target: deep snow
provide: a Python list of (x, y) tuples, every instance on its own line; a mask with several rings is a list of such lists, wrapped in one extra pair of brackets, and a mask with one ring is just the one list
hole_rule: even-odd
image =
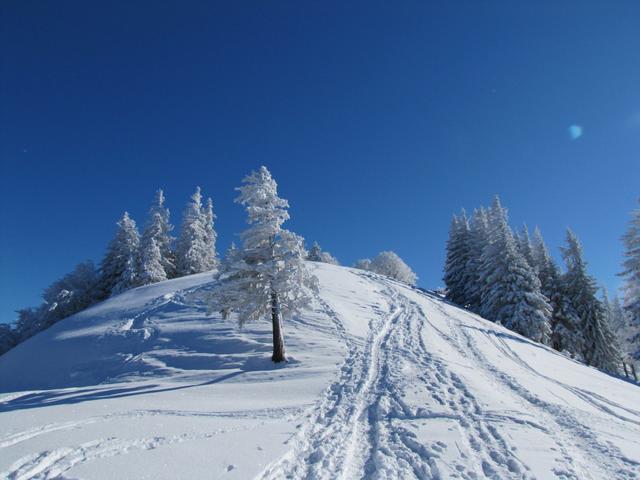
[(234, 323), (207, 312), (206, 297), (214, 286), (208, 273), (134, 289), (58, 323), (0, 358), (0, 478), (16, 479), (37, 478), (266, 478), (504, 478), (627, 479), (640, 477), (640, 387), (571, 361), (553, 351), (451, 305), (435, 296), (365, 272), (330, 265), (310, 263), (320, 281), (320, 294), (308, 312), (285, 322), (285, 335), (290, 363), (276, 366), (270, 362), (270, 323), (254, 323), (241, 330)]

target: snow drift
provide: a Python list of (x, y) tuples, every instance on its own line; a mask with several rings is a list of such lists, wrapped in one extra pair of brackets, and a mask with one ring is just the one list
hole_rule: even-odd
[(451, 305), (435, 296), (367, 272), (317, 263), (308, 264), (320, 280), (320, 293), (306, 312), (284, 323), (289, 364), (271, 364), (270, 322), (252, 323), (243, 329), (207, 311), (206, 298), (214, 287), (210, 274), (200, 274), (134, 289), (68, 318), (32, 338), (0, 358), (0, 477), (11, 479), (42, 478), (377, 478), (498, 478), (631, 479), (640, 476), (640, 387), (569, 360), (549, 349)]

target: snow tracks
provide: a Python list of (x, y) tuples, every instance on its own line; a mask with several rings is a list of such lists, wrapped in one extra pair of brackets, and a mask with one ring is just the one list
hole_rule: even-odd
[[(370, 332), (364, 344), (358, 343), (346, 334), (339, 317), (327, 303), (320, 301), (326, 313), (333, 318), (339, 333), (347, 344), (349, 352), (338, 377), (330, 386), (317, 408), (307, 414), (307, 420), (297, 435), (290, 440), (291, 450), (282, 458), (265, 469), (262, 475), (264, 479), (290, 478), (294, 479), (373, 478), (405, 479), (484, 478), (529, 478), (526, 468), (514, 455), (512, 449), (494, 426), (485, 421), (486, 416), (473, 396), (456, 375), (448, 371), (444, 364), (430, 355), (422, 338), (427, 324), (421, 311), (391, 282), (386, 283), (382, 294), (388, 303), (388, 311), (374, 311), (374, 317), (370, 322)], [(444, 419), (458, 429), (456, 446), (461, 462), (442, 459), (443, 451), (452, 446), (440, 440), (424, 442), (416, 431), (433, 419)]]

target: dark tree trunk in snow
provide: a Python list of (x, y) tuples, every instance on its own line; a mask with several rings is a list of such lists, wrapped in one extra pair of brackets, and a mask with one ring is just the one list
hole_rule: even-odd
[(281, 324), (280, 312), (278, 296), (276, 292), (272, 292), (271, 297), (272, 329), (273, 335), (273, 350), (272, 361), (276, 363), (286, 361), (284, 346), (284, 342)]

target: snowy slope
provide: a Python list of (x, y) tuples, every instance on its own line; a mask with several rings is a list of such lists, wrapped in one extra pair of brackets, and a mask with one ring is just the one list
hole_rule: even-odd
[(208, 273), (134, 289), (65, 320), (14, 349), (0, 359), (0, 478), (18, 479), (31, 478), (229, 478), (506, 478), (627, 479), (640, 477), (640, 388), (581, 365), (430, 295), (365, 272), (323, 264), (310, 264), (321, 282), (321, 293), (310, 310), (286, 323), (285, 332), (291, 363), (277, 367), (270, 363), (270, 327), (267, 322), (250, 324), (243, 330), (206, 312), (205, 298), (214, 286)]

